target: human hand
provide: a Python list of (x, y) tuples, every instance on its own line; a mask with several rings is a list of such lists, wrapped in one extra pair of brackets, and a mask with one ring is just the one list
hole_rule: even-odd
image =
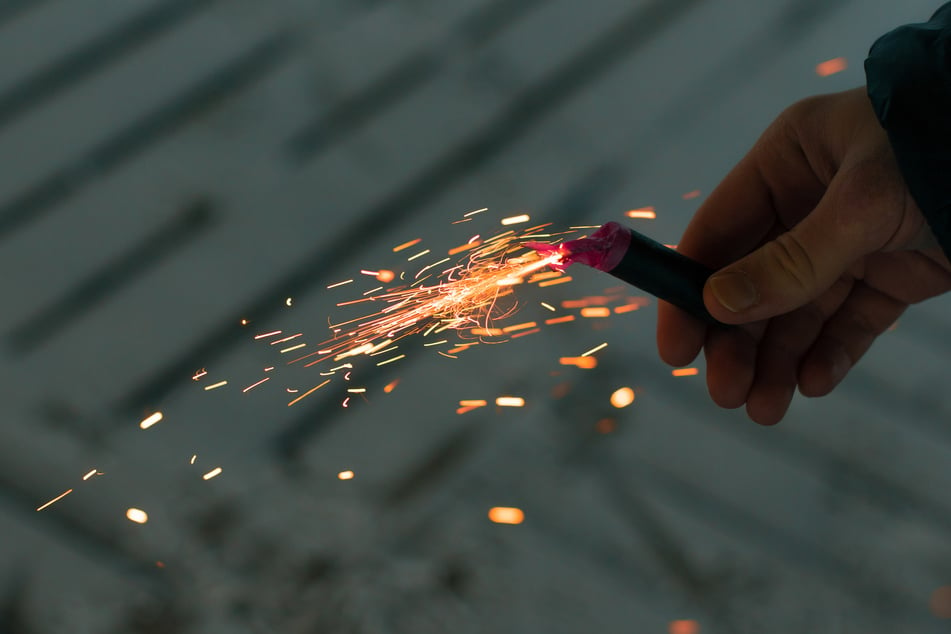
[(719, 271), (704, 285), (704, 305), (720, 322), (744, 325), (729, 329), (709, 327), (664, 301), (659, 306), (657, 341), (661, 359), (674, 366), (690, 364), (702, 348), (706, 354), (708, 393), (717, 404), (728, 409), (745, 405), (750, 419), (767, 426), (781, 421), (797, 388), (807, 398), (826, 395), (840, 382), (880, 334), (889, 328), (908, 305), (951, 290), (951, 264), (940, 248), (905, 185), (885, 133), (878, 122), (863, 87), (848, 91), (804, 99), (784, 111), (697, 211), (677, 247), (678, 251)]

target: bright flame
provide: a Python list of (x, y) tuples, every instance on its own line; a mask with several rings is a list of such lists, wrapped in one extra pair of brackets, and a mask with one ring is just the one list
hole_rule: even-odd
[[(163, 416), (162, 412), (158, 411), (143, 419), (139, 424), (140, 428), (144, 430), (156, 424), (162, 420)], [(205, 388), (206, 390), (209, 388)]]
[(512, 507), (493, 507), (488, 512), (488, 517), (492, 522), (502, 524), (516, 525), (521, 524), (524, 520), (524, 513), (521, 509)]
[(135, 523), (141, 524), (145, 524), (148, 520), (148, 516), (146, 512), (140, 509), (134, 508), (128, 508), (126, 512), (126, 518)]
[(632, 404), (635, 399), (635, 391), (629, 387), (622, 387), (611, 394), (610, 403), (616, 408), (623, 408)]

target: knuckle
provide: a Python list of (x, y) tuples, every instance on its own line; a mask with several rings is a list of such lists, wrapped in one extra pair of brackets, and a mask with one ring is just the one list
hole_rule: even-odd
[(766, 255), (774, 265), (777, 272), (790, 283), (795, 291), (804, 296), (809, 296), (817, 281), (816, 268), (808, 251), (797, 236), (792, 232), (786, 232), (766, 245)]

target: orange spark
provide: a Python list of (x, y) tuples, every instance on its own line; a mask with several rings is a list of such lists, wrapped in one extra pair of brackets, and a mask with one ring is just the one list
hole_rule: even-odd
[(533, 328), (533, 329), (520, 332), (511, 336), (511, 339), (517, 339), (517, 338), (533, 334), (540, 332), (540, 328)]
[(544, 323), (547, 325), (550, 325), (569, 322), (575, 320), (575, 315), (566, 315), (561, 317), (547, 319)]
[(668, 628), (668, 634), (699, 634), (700, 630), (700, 627), (698, 622), (694, 620), (674, 620), (669, 623)]
[(609, 317), (611, 313), (610, 309), (606, 307), (589, 307), (587, 308), (583, 308), (580, 313), (582, 317), (591, 318)]
[(676, 377), (688, 376), (692, 376), (697, 375), (699, 371), (695, 366), (691, 368), (684, 368), (676, 369), (672, 370), (672, 375)]
[(83, 481), (87, 481), (94, 476), (98, 474), (97, 469), (93, 468), (81, 477)]
[(207, 371), (203, 368), (198, 371), (197, 371), (195, 375), (192, 376), (192, 380), (198, 381), (203, 376), (207, 375)]
[(37, 512), (41, 511), (62, 499), (68, 495), (73, 492), (72, 487), (61, 494), (38, 507), (36, 509)]
[(586, 357), (561, 357), (558, 362), (562, 365), (572, 365), (582, 369), (594, 369), (597, 365), (597, 359), (591, 355)]
[(585, 357), (590, 356), (595, 353), (608, 346), (607, 341), (581, 354), (580, 356)]
[(641, 306), (637, 303), (631, 303), (620, 306), (614, 308), (614, 312), (617, 314), (621, 314), (638, 310)]
[(488, 512), (488, 517), (492, 522), (502, 524), (516, 525), (521, 524), (524, 520), (524, 513), (521, 509), (512, 507), (493, 507)]
[(270, 332), (262, 333), (254, 336), (255, 341), (256, 340), (280, 334), (283, 332), (280, 330), (276, 330)]
[(399, 383), (401, 379), (396, 379), (385, 385), (383, 389), (384, 393), (391, 393), (396, 387)]
[(448, 255), (452, 256), (457, 254), (477, 248), (482, 245), (482, 241), (477, 240), (476, 241), (457, 246), (452, 248), (448, 251)]
[(248, 325), (250, 323), (249, 320), (245, 319), (241, 319), (240, 322), (241, 325), (244, 326)]
[(265, 377), (257, 382), (248, 386), (241, 391), (245, 393), (249, 391), (255, 387), (269, 380), (271, 378), (269, 377)]
[(355, 280), (351, 279), (348, 279), (343, 281), (331, 284), (325, 288), (330, 289), (345, 285), (353, 282)]
[(430, 253), (430, 249), (426, 249), (408, 258), (407, 257), (407, 261), (411, 261), (429, 253)]
[(380, 366), (385, 365), (396, 361), (405, 357), (407, 355), (403, 354), (402, 354), (397, 356), (378, 363), (375, 365)]
[(422, 238), (418, 238), (411, 240), (401, 244), (393, 248), (392, 251), (395, 253), (404, 250), (413, 246), (421, 242)]
[(636, 209), (632, 209), (626, 212), (626, 215), (631, 218), (648, 219), (656, 219), (656, 214), (653, 205)]
[(204, 390), (207, 391), (215, 389), (223, 386), (227, 384), (229, 382), (225, 380), (205, 387)]
[(572, 281), (573, 278), (570, 276), (563, 276), (561, 277), (544, 281), (538, 283), (538, 287), (547, 287)]
[(294, 399), (288, 403), (288, 407), (293, 405), (330, 382), (330, 379), (328, 379), (323, 382), (312, 388), (306, 392)]
[(528, 281), (529, 283), (533, 283), (549, 279), (557, 278), (564, 274), (560, 271), (546, 271), (533, 274)]
[(463, 217), (470, 217), (479, 213), (481, 213), (486, 211), (489, 209), (487, 207), (483, 208), (482, 208), (468, 212), (464, 214), (463, 213)]
[(817, 65), (815, 69), (816, 74), (821, 77), (827, 77), (841, 72), (847, 69), (848, 65), (846, 58), (842, 57), (837, 57), (822, 62)]
[(537, 325), (537, 323), (533, 321), (531, 322), (526, 322), (518, 324), (507, 326), (502, 329), (503, 333), (509, 333), (530, 328), (535, 328)]
[(459, 407), (473, 407), (471, 408), (479, 407), (483, 407), (487, 405), (487, 400), (459, 400)]
[(496, 398), (495, 403), (497, 406), (504, 407), (522, 407), (525, 405), (525, 401), (523, 397), (504, 396)]
[(279, 350), (281, 354), (302, 348), (302, 347), (306, 347), (307, 343), (301, 343), (296, 345)]
[[(270, 342), (270, 345), (275, 345), (289, 341), (294, 339), (303, 335), (303, 333), (298, 333), (293, 335), (286, 337)], [(276, 331), (279, 332), (281, 331)]]
[(391, 270), (381, 269), (376, 276), (377, 280), (384, 283), (389, 283), (395, 279), (395, 273)]
[(355, 475), (354, 471), (350, 470), (345, 470), (338, 473), (337, 476), (339, 480), (349, 480), (353, 479)]
[[(139, 425), (141, 429), (145, 430), (161, 421), (163, 418), (163, 413), (159, 411), (150, 415), (141, 421), (140, 421)], [(205, 389), (209, 389), (207, 386)]]
[(223, 470), (221, 467), (217, 467), (202, 475), (202, 479), (207, 481), (221, 474)]
[(620, 409), (628, 406), (634, 402), (635, 398), (635, 391), (629, 387), (622, 387), (613, 392), (610, 398), (611, 405)]
[(148, 520), (148, 516), (146, 512), (140, 509), (132, 507), (127, 509), (126, 514), (127, 519), (135, 523), (141, 524), (145, 524)]
[(474, 328), (469, 331), (476, 336), (499, 336), (503, 335), (505, 331), (500, 328)]
[(693, 190), (683, 194), (681, 199), (686, 200), (695, 199), (701, 196), (701, 190)]
[(615, 419), (608, 417), (606, 417), (599, 420), (596, 425), (596, 431), (601, 434), (609, 434), (615, 431), (617, 426)]

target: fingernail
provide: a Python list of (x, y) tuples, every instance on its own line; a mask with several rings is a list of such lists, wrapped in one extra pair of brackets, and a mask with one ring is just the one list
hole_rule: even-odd
[(715, 275), (709, 279), (712, 292), (719, 302), (726, 308), (732, 312), (740, 312), (754, 305), (757, 299), (757, 290), (747, 275), (741, 272), (728, 272)]

